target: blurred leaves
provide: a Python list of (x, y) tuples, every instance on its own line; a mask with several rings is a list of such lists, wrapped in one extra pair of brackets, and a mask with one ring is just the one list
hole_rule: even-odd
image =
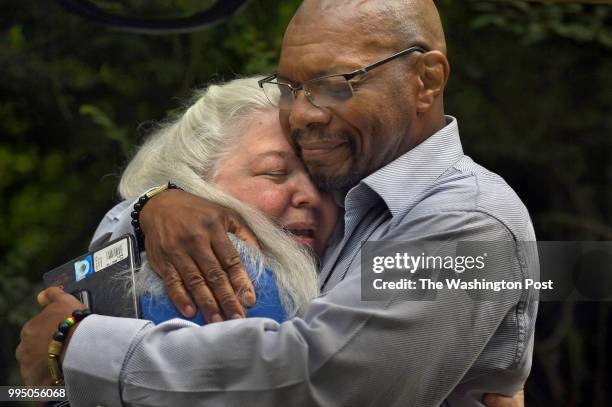
[(605, 5), (585, 5), (576, 3), (550, 4), (545, 5), (524, 1), (513, 1), (505, 2), (505, 6), (489, 1), (480, 1), (475, 4), (474, 9), (478, 14), (471, 22), (472, 28), (476, 29), (491, 26), (511, 32), (520, 37), (523, 44), (540, 42), (552, 37), (559, 37), (581, 42), (594, 42), (606, 47), (612, 48), (612, 7)]
[(101, 109), (93, 105), (85, 104), (80, 107), (79, 112), (81, 115), (90, 117), (93, 123), (101, 127), (102, 135), (118, 143), (124, 156), (128, 156), (132, 142), (128, 137), (128, 131), (124, 128), (118, 128), (114, 121)]
[(23, 48), (25, 41), (23, 34), (22, 26), (18, 24), (13, 26), (9, 29), (8, 36), (9, 46), (14, 49), (19, 51)]
[(115, 14), (133, 17), (166, 18), (188, 17), (195, 13), (204, 11), (212, 6), (217, 1), (213, 0), (127, 0), (120, 1), (111, 0), (93, 0), (91, 2), (102, 10)]

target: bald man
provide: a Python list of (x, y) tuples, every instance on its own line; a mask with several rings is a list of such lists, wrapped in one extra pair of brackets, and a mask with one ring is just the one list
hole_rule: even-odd
[[(64, 361), (64, 371), (72, 405), (128, 405), (369, 406), (480, 406), (485, 393), (514, 394), (520, 390), (530, 370), (537, 303), (527, 289), (499, 295), (494, 301), (476, 301), (458, 290), (445, 290), (426, 301), (418, 301), (411, 293), (399, 292), (378, 301), (361, 301), (361, 242), (455, 242), (460, 241), (519, 242), (536, 240), (527, 210), (511, 188), (498, 176), (479, 166), (462, 152), (457, 119), (444, 115), (443, 92), (450, 73), (444, 36), (437, 11), (431, 1), (373, 1), (308, 0), (303, 3), (285, 31), (278, 71), (261, 82), (264, 92), (281, 92), (279, 120), (319, 187), (334, 191), (344, 211), (336, 238), (323, 258), (320, 279), (322, 296), (314, 301), (305, 316), (281, 324), (265, 319), (234, 320), (201, 327), (177, 319), (155, 327), (150, 322), (92, 315), (73, 328)], [(146, 239), (146, 249), (153, 267), (166, 278), (171, 296), (187, 315), (193, 306), (188, 290), (207, 316), (218, 314), (233, 315), (241, 311), (229, 284), (244, 280), (228, 242), (223, 239), (226, 229), (248, 237), (248, 231), (233, 213), (176, 189), (159, 194), (144, 207), (140, 220)], [(78, 305), (71, 297), (51, 289), (40, 297), (46, 308), (28, 328), (43, 330), (45, 321), (58, 321)], [(536, 276), (537, 261), (517, 243), (514, 251), (495, 269), (507, 280)], [(130, 219), (127, 212), (110, 221), (112, 233), (121, 234), (122, 219)], [(203, 264), (229, 269), (230, 276), (214, 275)], [(218, 294), (219, 305), (205, 297), (209, 287)], [(197, 265), (185, 271), (181, 264)], [(35, 346), (25, 339), (23, 347)], [(213, 253), (231, 253), (226, 258)]]

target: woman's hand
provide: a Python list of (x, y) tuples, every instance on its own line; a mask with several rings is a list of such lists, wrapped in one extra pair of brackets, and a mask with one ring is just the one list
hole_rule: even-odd
[(483, 403), (488, 407), (524, 407), (524, 390), (522, 389), (518, 393), (511, 397), (498, 394), (486, 394), (483, 399)]
[[(59, 324), (75, 310), (86, 307), (73, 296), (56, 287), (51, 287), (38, 294), (37, 301), (43, 308), (40, 313), (24, 324), (21, 333), (21, 341), (16, 350), (15, 354), (20, 366), (20, 371), (25, 384), (29, 386), (51, 385), (51, 378), (48, 366), (48, 347)], [(64, 343), (63, 352), (67, 348), (69, 337)], [(70, 332), (74, 331), (73, 327)]]
[(189, 318), (195, 314), (194, 300), (208, 322), (219, 322), (226, 318), (243, 318), (245, 314), (241, 304), (246, 307), (255, 305), (255, 291), (243, 265), (240, 256), (227, 236), (228, 232), (234, 234), (251, 245), (258, 246), (256, 238), (237, 213), (229, 209), (203, 199), (182, 190), (174, 189), (162, 192), (147, 202), (140, 214), (140, 224), (145, 237), (145, 244), (148, 260), (151, 266), (163, 279), (168, 295), (179, 311)]

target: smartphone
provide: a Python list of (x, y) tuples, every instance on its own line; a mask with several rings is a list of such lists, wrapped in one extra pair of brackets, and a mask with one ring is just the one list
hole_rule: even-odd
[(134, 237), (128, 234), (112, 241), (100, 248), (80, 256), (44, 274), (43, 280), (46, 287), (56, 286), (73, 295), (88, 307), (93, 313), (111, 316), (135, 318), (140, 317), (139, 305), (134, 286), (134, 279), (140, 265), (140, 260)]

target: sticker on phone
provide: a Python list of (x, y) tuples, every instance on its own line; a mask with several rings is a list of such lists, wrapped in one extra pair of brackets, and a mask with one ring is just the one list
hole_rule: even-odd
[(94, 253), (93, 258), (95, 268), (95, 272), (101, 271), (108, 267), (121, 261), (127, 258), (129, 254), (128, 249), (128, 238), (119, 241), (98, 251)]
[(93, 273), (92, 258), (91, 254), (85, 257), (85, 258), (74, 263), (75, 277), (75, 281), (79, 281), (92, 275)]

